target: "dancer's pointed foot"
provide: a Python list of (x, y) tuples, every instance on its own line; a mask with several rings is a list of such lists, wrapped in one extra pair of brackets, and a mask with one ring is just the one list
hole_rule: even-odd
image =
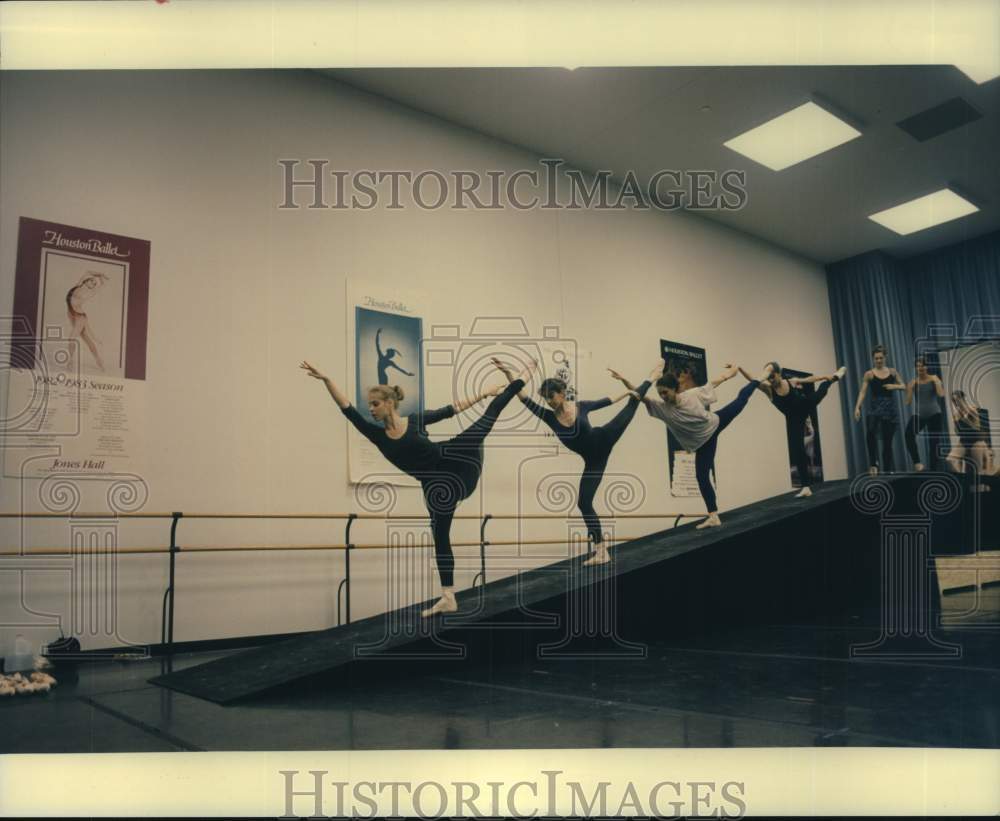
[(594, 555), (582, 563), (585, 566), (589, 566), (607, 564), (611, 559), (606, 547), (602, 545), (598, 545), (595, 549)]
[(836, 371), (833, 376), (834, 379), (838, 381), (843, 379), (846, 374), (847, 370), (846, 366), (840, 366)]
[(458, 612), (458, 606), (453, 592), (449, 592), (443, 591), (441, 597), (436, 604), (429, 608), (422, 611), (422, 617), (427, 618), (437, 614)]
[(718, 527), (722, 525), (721, 521), (717, 513), (711, 513), (704, 521), (696, 525), (696, 529), (702, 529), (712, 527)]
[(806, 498), (812, 496), (812, 492), (810, 486), (805, 486), (797, 493), (795, 498)]

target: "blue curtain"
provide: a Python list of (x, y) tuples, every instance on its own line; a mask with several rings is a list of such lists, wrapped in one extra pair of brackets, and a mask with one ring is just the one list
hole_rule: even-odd
[[(850, 372), (840, 393), (845, 422), (848, 465), (852, 475), (868, 469), (863, 424), (854, 422), (853, 411), (862, 374), (871, 366), (870, 349), (879, 343), (888, 347), (890, 365), (896, 368), (906, 382), (914, 376), (913, 360), (919, 343), (923, 352), (927, 347), (919, 341), (936, 335), (944, 347), (951, 339), (1000, 338), (1000, 231), (900, 262), (880, 252), (872, 252), (829, 265), (826, 270), (837, 363), (846, 364)], [(909, 464), (902, 440), (902, 428), (909, 414), (900, 414), (901, 430), (894, 448), (897, 471)]]
[[(844, 415), (848, 465), (852, 475), (866, 470), (869, 464), (865, 442), (864, 421), (855, 422), (854, 408), (863, 375), (872, 365), (871, 349), (877, 345), (884, 345), (888, 352), (888, 365), (897, 369), (905, 381), (912, 370), (914, 356), (912, 324), (905, 294), (900, 288), (901, 280), (896, 262), (881, 252), (872, 252), (827, 267), (828, 288), (837, 362), (848, 367), (848, 374), (839, 392)], [(900, 428), (894, 444), (894, 456), (897, 468), (907, 464), (902, 434), (905, 417), (902, 411), (901, 396), (899, 391), (894, 397), (899, 412)]]
[[(920, 336), (928, 334), (932, 326), (953, 325), (958, 335), (979, 334), (995, 337), (1000, 329), (1000, 231), (971, 241), (912, 259), (903, 264), (914, 331)], [(985, 321), (975, 322), (976, 317), (982, 317)]]

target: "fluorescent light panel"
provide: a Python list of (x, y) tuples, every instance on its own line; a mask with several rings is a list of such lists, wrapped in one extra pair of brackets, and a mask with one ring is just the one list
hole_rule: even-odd
[(977, 212), (980, 208), (946, 188), (871, 215), (868, 218), (900, 235), (907, 235)]
[(861, 136), (859, 131), (812, 102), (808, 102), (724, 143), (725, 146), (775, 171), (779, 171)]

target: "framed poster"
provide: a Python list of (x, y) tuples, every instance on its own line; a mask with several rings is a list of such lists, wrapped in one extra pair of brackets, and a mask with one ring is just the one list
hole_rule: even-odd
[(5, 342), (9, 347), (7, 397), (4, 433), (4, 475), (14, 477), (45, 477), (53, 474), (143, 472), (141, 431), (145, 390), (150, 248), (149, 241), (24, 217), (20, 218), (15, 278), (13, 333)]

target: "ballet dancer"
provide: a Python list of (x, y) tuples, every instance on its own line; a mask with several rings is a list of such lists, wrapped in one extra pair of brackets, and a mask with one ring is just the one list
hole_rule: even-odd
[(925, 359), (918, 356), (915, 361), (916, 377), (907, 384), (904, 402), (907, 406), (913, 404), (914, 410), (905, 430), (904, 439), (915, 470), (919, 472), (924, 470), (924, 465), (921, 461), (917, 440), (918, 433), (926, 429), (929, 436), (932, 470), (938, 466), (937, 446), (945, 427), (938, 399), (945, 396), (943, 385), (938, 376), (929, 374)]
[(718, 515), (716, 495), (709, 476), (713, 469), (719, 435), (744, 408), (761, 381), (747, 377), (750, 381), (739, 392), (736, 398), (717, 412), (709, 411), (708, 406), (718, 400), (714, 389), (741, 370), (737, 365), (727, 365), (722, 375), (705, 386), (680, 391), (678, 377), (671, 373), (661, 375), (666, 362), (662, 360), (654, 372), (657, 391), (662, 401), (642, 397), (648, 413), (664, 422), (684, 449), (695, 454), (696, 477), (709, 517), (697, 526), (698, 529), (722, 526)]
[[(905, 390), (905, 386), (896, 370), (887, 366), (887, 352), (884, 346), (879, 345), (872, 349), (873, 368), (865, 372), (857, 398), (854, 413), (855, 421), (860, 421), (862, 404), (870, 385), (871, 391), (866, 423), (866, 441), (871, 475), (876, 475), (879, 471), (890, 472), (894, 471), (893, 439), (898, 426), (898, 410), (892, 391)], [(879, 438), (881, 438), (881, 457), (879, 453)]]
[[(454, 587), (454, 558), (450, 538), (452, 518), (459, 503), (474, 492), (481, 474), (483, 461), (483, 442), (503, 409), (525, 385), (520, 375), (503, 388), (497, 386), (470, 400), (460, 400), (443, 408), (400, 416), (397, 409), (404, 393), (398, 386), (374, 386), (368, 392), (368, 408), (376, 423), (370, 422), (363, 417), (334, 382), (304, 360), (300, 366), (310, 376), (323, 382), (331, 396), (352, 425), (376, 447), (391, 464), (420, 481), (426, 506), (429, 513), (442, 592), (441, 597), (431, 608), (422, 611), (422, 617), (458, 611)], [(423, 426), (449, 418), (488, 397), (493, 397), (482, 416), (453, 438), (440, 442), (430, 441)]]
[(375, 340), (377, 358), (378, 385), (387, 385), (389, 381), (387, 372), (390, 367), (395, 369), (408, 376), (414, 376), (414, 373), (406, 371), (392, 360), (400, 353), (397, 349), (391, 347), (387, 350), (383, 351), (380, 344), (380, 336), (383, 329), (379, 328), (376, 333)]
[(84, 303), (92, 299), (109, 279), (108, 275), (101, 272), (87, 271), (76, 285), (69, 289), (66, 295), (67, 314), (71, 325), (69, 339), (81, 338), (87, 345), (99, 369), (103, 372), (105, 367), (97, 346), (103, 343), (93, 334), (87, 314), (83, 310)]
[[(977, 406), (960, 390), (956, 390), (951, 393), (952, 412), (958, 443), (950, 450), (947, 459), (955, 472), (965, 473), (965, 456), (969, 457), (973, 463), (975, 472), (980, 476), (991, 476), (995, 474), (990, 433), (987, 414)], [(987, 486), (979, 483), (975, 490), (986, 490)]]
[[(641, 399), (652, 384), (648, 379), (636, 388), (617, 372), (608, 368), (610, 375), (626, 387), (626, 391), (617, 397), (607, 397), (597, 400), (567, 400), (567, 383), (561, 379), (547, 378), (540, 385), (538, 391), (549, 407), (544, 407), (531, 399), (527, 392), (522, 390), (518, 395), (527, 408), (547, 425), (565, 447), (583, 458), (584, 464), (578, 491), (578, 507), (587, 526), (588, 537), (593, 546), (594, 555), (585, 561), (583, 565), (600, 565), (610, 561), (600, 521), (593, 504), (596, 494), (605, 472), (612, 450), (633, 418)], [(628, 396), (628, 402), (607, 424), (592, 426), (589, 413), (615, 404)], [(506, 368), (495, 358), (493, 364), (502, 369)], [(533, 370), (537, 362), (528, 367)]]
[[(806, 424), (815, 408), (825, 397), (831, 385), (841, 380), (846, 373), (846, 367), (841, 366), (833, 375), (785, 378), (778, 362), (772, 361), (765, 366), (764, 376), (757, 387), (770, 399), (772, 403), (786, 418), (789, 432), (792, 459), (796, 467), (801, 487), (795, 498), (804, 498), (812, 495), (811, 485), (812, 481), (805, 445)], [(823, 383), (810, 395), (800, 388), (805, 384), (814, 384), (819, 382)], [(746, 379), (753, 380), (750, 375), (740, 369)]]

